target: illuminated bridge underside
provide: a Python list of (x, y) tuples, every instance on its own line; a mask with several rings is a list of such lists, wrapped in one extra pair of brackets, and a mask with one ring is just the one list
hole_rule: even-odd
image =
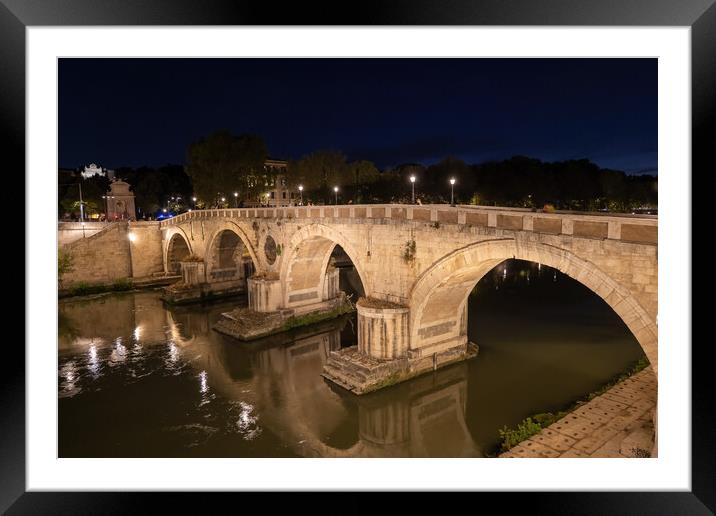
[[(345, 373), (341, 384), (361, 393), (365, 386), (379, 384), (386, 374), (399, 379), (398, 370), (414, 374), (446, 364), (468, 349), (466, 307), (469, 293), (482, 276), (502, 261), (513, 257), (551, 266), (587, 286), (613, 308), (637, 339), (657, 371), (657, 307), (658, 266), (657, 219), (652, 216), (612, 216), (566, 213), (538, 213), (522, 210), (458, 206), (357, 205), (353, 206), (195, 211), (161, 222), (165, 270), (174, 266), (177, 246), (172, 240), (181, 237), (192, 254), (205, 260), (209, 272), (217, 261), (211, 244), (222, 231), (221, 241), (245, 247), (244, 256), (251, 258), (256, 273), (249, 283), (249, 296), (256, 310), (267, 312), (317, 310), (339, 296), (337, 271), (328, 265), (334, 247), (339, 244), (354, 265), (367, 298), (358, 304), (358, 347), (340, 360), (342, 352), (332, 352), (325, 368)], [(275, 256), (267, 257), (264, 249), (269, 236), (277, 243)], [(364, 366), (350, 370), (350, 361), (365, 361)]]

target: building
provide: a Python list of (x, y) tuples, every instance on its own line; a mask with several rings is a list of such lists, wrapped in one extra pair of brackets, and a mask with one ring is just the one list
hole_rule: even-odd
[(105, 197), (107, 212), (107, 221), (124, 220), (136, 220), (136, 215), (134, 193), (129, 190), (130, 184), (120, 180), (115, 180), (110, 185), (110, 190)]
[(266, 189), (254, 199), (245, 200), (244, 205), (248, 207), (266, 206), (277, 207), (288, 206), (298, 203), (299, 193), (291, 190), (288, 181), (288, 162), (284, 160), (269, 158), (264, 161), (265, 183)]
[(96, 175), (106, 177), (112, 181), (115, 177), (115, 170), (106, 169), (92, 162), (90, 165), (84, 167), (84, 168), (80, 173), (83, 179), (87, 179)]

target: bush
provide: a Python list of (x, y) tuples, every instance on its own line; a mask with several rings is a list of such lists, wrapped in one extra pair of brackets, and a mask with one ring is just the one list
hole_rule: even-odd
[(536, 434), (542, 430), (542, 426), (528, 417), (523, 422), (519, 423), (517, 429), (509, 429), (505, 426), (499, 430), (499, 436), (503, 439), (502, 446), (502, 450), (506, 451), (523, 441)]
[(112, 290), (117, 291), (122, 291), (131, 290), (133, 286), (131, 279), (125, 278), (120, 278), (122, 279), (115, 280), (112, 285)]
[(70, 272), (74, 269), (74, 261), (73, 257), (70, 253), (60, 249), (58, 251), (58, 280), (61, 285), (62, 281), (63, 274)]

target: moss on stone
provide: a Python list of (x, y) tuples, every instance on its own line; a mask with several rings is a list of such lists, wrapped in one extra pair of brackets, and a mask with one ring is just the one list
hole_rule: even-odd
[(338, 317), (341, 315), (352, 312), (354, 308), (350, 301), (346, 299), (343, 303), (329, 311), (322, 311), (312, 312), (299, 316), (293, 316), (287, 319), (279, 331), (287, 331), (299, 327), (306, 326), (329, 319)]

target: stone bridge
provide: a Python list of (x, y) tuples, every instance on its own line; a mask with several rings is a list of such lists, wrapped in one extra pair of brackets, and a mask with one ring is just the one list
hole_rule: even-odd
[(366, 295), (358, 304), (358, 348), (332, 353), (323, 375), (359, 394), (466, 357), (470, 347), (467, 341), (467, 297), (478, 281), (502, 261), (513, 258), (531, 261), (555, 268), (588, 287), (613, 308), (636, 338), (657, 371), (657, 319), (658, 233), (656, 216), (610, 215), (564, 212), (546, 213), (517, 209), (436, 205), (344, 205), (332, 206), (203, 210), (189, 212), (159, 223), (164, 271), (176, 273), (189, 256), (203, 265), (203, 275), (208, 283), (248, 282), (249, 307), (259, 312), (287, 311), (298, 315), (325, 309), (327, 302), (339, 295), (337, 273), (328, 263), (336, 244), (352, 259)]

